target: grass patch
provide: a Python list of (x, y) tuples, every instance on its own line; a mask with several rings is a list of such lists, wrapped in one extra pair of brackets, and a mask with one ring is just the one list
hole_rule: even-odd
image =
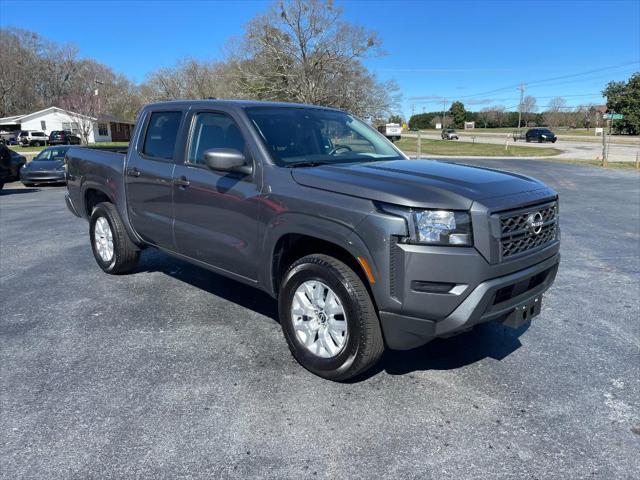
[[(440, 140), (422, 139), (421, 146), (421, 154), (443, 155), (456, 156), (485, 156), (508, 157), (546, 157), (560, 154), (562, 151), (555, 148), (542, 148), (510, 145), (506, 151), (504, 145), (498, 144), (476, 143), (452, 141)], [(417, 152), (417, 139), (405, 137), (396, 143), (396, 146), (406, 152)]]
[(96, 143), (89, 144), (89, 146), (104, 147), (127, 147), (129, 144), (129, 142), (94, 142)]
[(599, 167), (603, 168), (618, 169), (635, 170), (640, 172), (640, 169), (637, 169), (635, 162), (618, 162), (620, 161), (612, 162), (607, 162), (607, 167), (602, 167), (602, 162), (597, 160), (583, 160), (573, 159), (551, 158), (550, 158), (544, 160), (549, 161), (578, 165)]
[[(25, 152), (38, 152), (48, 147), (50, 145), (44, 146), (28, 146), (24, 147), (22, 146), (12, 145), (8, 147), (15, 151), (20, 153)], [(127, 147), (130, 142), (96, 142), (89, 144), (89, 146), (112, 147)], [(65, 146), (63, 145), (57, 145), (60, 146)]]
[(47, 147), (37, 146), (30, 146), (24, 147), (22, 146), (12, 145), (7, 147), (11, 148), (10, 149), (15, 151), (19, 153), (26, 152), (38, 152)]

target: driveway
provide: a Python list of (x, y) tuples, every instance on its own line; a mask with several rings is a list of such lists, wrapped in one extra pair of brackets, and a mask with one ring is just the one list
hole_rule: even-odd
[(562, 262), (555, 286), (546, 296), (542, 314), (518, 332), (489, 323), (457, 337), (435, 341), (415, 351), (387, 353), (377, 369), (350, 385), (328, 382), (305, 372), (290, 356), (276, 319), (276, 303), (260, 292), (152, 250), (144, 251), (136, 273), (124, 276), (107, 276), (95, 264), (88, 242), (88, 225), (65, 210), (63, 187), (27, 189), (8, 184), (0, 194), (0, 271), (2, 288), (0, 326), (0, 479), (104, 478), (419, 478), (423, 479), (548, 478), (632, 479), (640, 468), (640, 176), (635, 171), (616, 171), (530, 160), (478, 161), (474, 163), (540, 177), (561, 193)]

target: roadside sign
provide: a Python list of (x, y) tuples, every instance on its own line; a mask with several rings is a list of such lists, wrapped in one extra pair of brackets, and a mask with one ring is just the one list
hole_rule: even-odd
[(608, 113), (604, 113), (606, 114), (603, 114), (603, 119), (620, 120), (624, 118), (623, 114)]

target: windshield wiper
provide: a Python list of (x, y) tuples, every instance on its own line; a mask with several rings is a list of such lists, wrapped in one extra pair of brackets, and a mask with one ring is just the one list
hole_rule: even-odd
[(301, 161), (299, 162), (293, 162), (286, 165), (287, 168), (310, 167), (313, 167), (330, 164), (335, 162), (317, 161)]

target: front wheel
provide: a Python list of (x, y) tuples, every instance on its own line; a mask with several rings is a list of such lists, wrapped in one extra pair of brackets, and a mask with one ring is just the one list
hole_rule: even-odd
[(94, 209), (90, 221), (90, 235), (92, 250), (97, 263), (104, 272), (111, 274), (122, 274), (131, 271), (137, 263), (140, 252), (130, 239), (126, 231), (118, 213), (113, 204), (106, 202), (98, 204)]
[(349, 267), (335, 258), (325, 255), (315, 254), (303, 257), (292, 264), (287, 271), (282, 282), (279, 297), (279, 315), (282, 329), (292, 354), (303, 367), (315, 374), (334, 381), (345, 381), (363, 373), (377, 363), (385, 349), (378, 316), (368, 291), (360, 277)]

